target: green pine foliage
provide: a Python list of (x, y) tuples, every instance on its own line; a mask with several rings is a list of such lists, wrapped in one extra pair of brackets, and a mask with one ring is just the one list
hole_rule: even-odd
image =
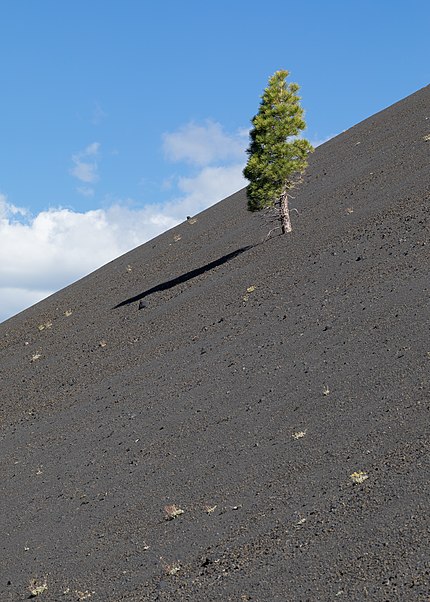
[(263, 94), (258, 113), (252, 120), (253, 128), (250, 133), (251, 142), (247, 151), (249, 158), (243, 173), (250, 183), (247, 188), (248, 204), (248, 210), (257, 211), (267, 207), (273, 207), (280, 199), (281, 195), (293, 185), (293, 178), (304, 171), (307, 166), (307, 155), (314, 150), (309, 141), (297, 137), (306, 126), (303, 116), (304, 112), (300, 105), (300, 98), (297, 94), (299, 87), (296, 83), (286, 83), (289, 72), (285, 70), (279, 70), (270, 77), (268, 85)]

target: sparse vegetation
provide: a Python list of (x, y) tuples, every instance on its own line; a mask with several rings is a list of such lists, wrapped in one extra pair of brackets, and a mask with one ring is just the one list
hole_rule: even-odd
[(350, 475), (351, 480), (355, 483), (359, 484), (363, 482), (369, 478), (368, 474), (363, 471), (360, 470), (355, 472)]
[(66, 595), (70, 594), (74, 596), (80, 602), (84, 600), (90, 599), (95, 592), (96, 591), (91, 591), (87, 590), (83, 591), (79, 590), (74, 590), (72, 591), (69, 586), (68, 588), (67, 588), (63, 591), (63, 595)]
[(47, 591), (48, 587), (46, 578), (42, 580), (34, 579), (29, 583), (30, 598), (36, 597), (42, 594)]
[(248, 287), (246, 291), (246, 293), (243, 297), (243, 301), (246, 302), (249, 300), (249, 294), (255, 291), (256, 289), (256, 287), (252, 285), (253, 286)]
[(164, 566), (164, 570), (167, 575), (173, 576), (177, 574), (180, 571), (181, 567), (179, 562), (170, 563), (170, 564), (165, 563)]
[(298, 431), (294, 433), (293, 432), (292, 438), (296, 440), (305, 437), (306, 433), (306, 429), (305, 431)]
[(164, 507), (165, 515), (166, 520), (172, 520), (177, 517), (183, 514), (184, 514), (184, 510), (173, 504), (171, 505), (167, 505)]
[(91, 592), (87, 590), (84, 591), (76, 590), (75, 593), (79, 600), (80, 601), (86, 600), (92, 597), (92, 594), (96, 592)]

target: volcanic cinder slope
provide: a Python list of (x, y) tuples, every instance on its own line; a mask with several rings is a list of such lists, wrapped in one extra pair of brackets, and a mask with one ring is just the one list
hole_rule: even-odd
[(34, 578), (42, 600), (153, 601), (312, 601), (355, 600), (424, 601), (429, 599), (429, 323), (429, 222), (430, 87), (425, 88), (320, 146), (313, 155), (303, 183), (294, 193), (293, 234), (266, 238), (271, 226), (261, 214), (247, 213), (245, 189), (0, 325), (1, 427), (1, 537), (0, 600), (26, 600)]

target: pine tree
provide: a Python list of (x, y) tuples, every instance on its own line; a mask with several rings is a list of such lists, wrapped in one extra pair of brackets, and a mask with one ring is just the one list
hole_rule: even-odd
[(272, 75), (263, 94), (258, 113), (252, 120), (253, 128), (250, 133), (251, 142), (247, 151), (249, 158), (243, 173), (250, 183), (247, 188), (248, 206), (249, 211), (258, 211), (267, 207), (279, 207), (279, 217), (283, 233), (292, 231), (288, 206), (288, 192), (298, 180), (300, 175), (307, 167), (307, 155), (314, 150), (310, 142), (297, 136), (306, 126), (303, 116), (304, 112), (300, 105), (300, 98), (297, 94), (299, 87), (296, 83), (286, 83), (289, 71), (279, 70)]

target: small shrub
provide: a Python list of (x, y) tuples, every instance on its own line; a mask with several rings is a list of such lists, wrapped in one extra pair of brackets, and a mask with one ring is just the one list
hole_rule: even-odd
[(36, 597), (40, 595), (45, 592), (48, 588), (46, 579), (42, 580), (33, 579), (30, 583), (29, 585), (30, 597)]
[(293, 433), (292, 437), (296, 440), (297, 440), (304, 437), (306, 435), (306, 431), (300, 431)]
[(165, 515), (166, 520), (172, 520), (177, 517), (183, 514), (184, 514), (184, 510), (173, 504), (171, 505), (167, 505), (164, 507)]
[(355, 472), (350, 475), (350, 477), (354, 483), (360, 484), (362, 483), (369, 478), (368, 474), (360, 470)]

